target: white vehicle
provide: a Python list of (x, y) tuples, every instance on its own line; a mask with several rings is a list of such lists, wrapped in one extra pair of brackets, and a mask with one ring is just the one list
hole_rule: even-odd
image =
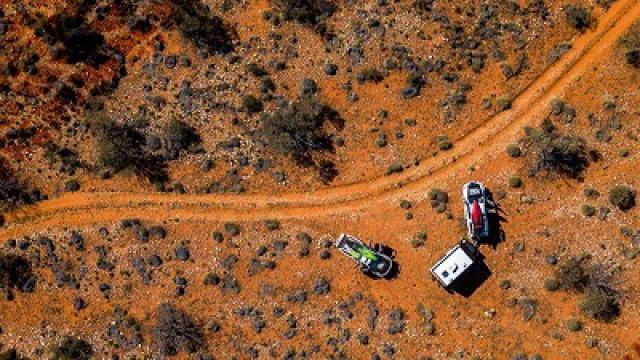
[(463, 240), (450, 250), (430, 269), (433, 276), (445, 289), (450, 290), (451, 286), (474, 264), (482, 258), (476, 247), (466, 240)]
[(474, 242), (481, 238), (485, 238), (489, 236), (490, 228), (489, 230), (488, 210), (487, 206), (493, 207), (493, 202), (488, 198), (485, 186), (479, 182), (473, 181), (465, 184), (462, 189), (462, 193), (464, 216), (467, 227), (469, 238)]

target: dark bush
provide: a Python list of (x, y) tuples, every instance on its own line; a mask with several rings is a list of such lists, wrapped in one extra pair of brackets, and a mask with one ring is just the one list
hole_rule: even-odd
[(211, 53), (227, 53), (234, 49), (232, 40), (233, 32), (229, 27), (220, 17), (212, 14), (207, 6), (197, 0), (170, 0), (174, 7), (174, 17), (178, 27), (183, 36), (191, 41), (197, 48), (205, 50)]
[(164, 132), (164, 137), (167, 154), (167, 157), (171, 159), (176, 159), (178, 156), (180, 151), (187, 150), (192, 146), (202, 143), (200, 137), (193, 127), (177, 119), (173, 119), (169, 123)]
[(582, 31), (586, 29), (590, 26), (591, 22), (591, 15), (589, 10), (582, 6), (574, 5), (568, 5), (564, 10), (567, 22), (571, 26), (578, 30)]
[(585, 140), (580, 137), (569, 135), (563, 135), (558, 132), (550, 121), (546, 121), (540, 129), (529, 128), (525, 129), (527, 135), (523, 142), (526, 149), (534, 154), (533, 162), (531, 169), (534, 174), (543, 171), (549, 173), (558, 173), (573, 178), (577, 178), (588, 165), (589, 161)]
[(556, 272), (555, 277), (558, 282), (561, 289), (567, 290), (571, 289), (582, 290), (588, 286), (589, 280), (589, 275), (586, 267), (587, 259), (580, 257), (573, 257), (560, 264), (560, 265)]
[(250, 114), (252, 114), (260, 112), (263, 110), (263, 103), (259, 99), (252, 95), (247, 95), (242, 98), (242, 105), (246, 112)]
[(275, 3), (277, 8), (282, 14), (285, 20), (297, 22), (301, 24), (313, 27), (315, 31), (322, 35), (327, 35), (326, 21), (337, 9), (336, 5), (331, 1), (327, 0), (276, 0)]
[(636, 68), (640, 68), (640, 49), (634, 49), (627, 51), (625, 54), (625, 58), (628, 64), (631, 65)]
[(97, 152), (98, 157), (97, 162), (100, 167), (107, 167), (112, 169), (117, 172), (127, 169), (131, 169), (153, 181), (166, 181), (167, 177), (166, 170), (166, 164), (158, 157), (148, 153), (145, 150), (146, 140), (144, 135), (136, 128), (127, 124), (120, 124), (108, 117), (102, 113), (92, 113), (87, 117), (87, 121), (93, 129), (97, 138)]
[(104, 36), (100, 33), (93, 30), (87, 23), (83, 15), (80, 11), (78, 14), (68, 15), (64, 13), (59, 13), (46, 20), (40, 21), (37, 25), (35, 31), (36, 35), (42, 36), (47, 43), (52, 46), (58, 44), (62, 44), (62, 49), (61, 56), (65, 58), (68, 62), (73, 64), (83, 62), (92, 66), (97, 67), (105, 62), (110, 58), (107, 56), (108, 50)]
[(63, 339), (62, 343), (52, 349), (52, 355), (51, 360), (87, 360), (91, 359), (94, 353), (91, 344), (83, 340), (67, 336)]
[(630, 209), (634, 207), (635, 205), (636, 192), (631, 188), (627, 186), (622, 185), (618, 185), (609, 190), (609, 200), (611, 204), (617, 207), (621, 210), (625, 211)]
[(608, 288), (601, 286), (595, 286), (587, 289), (585, 293), (583, 301), (579, 305), (580, 309), (589, 316), (599, 321), (610, 322), (619, 316), (620, 312), (620, 305), (618, 299), (618, 294), (614, 291)]
[(24, 184), (15, 177), (8, 164), (3, 158), (0, 158), (0, 212), (13, 208), (22, 204), (27, 204), (31, 203), (35, 200), (27, 190)]
[(35, 277), (33, 276), (31, 263), (26, 259), (22, 257), (14, 255), (4, 255), (0, 257), (0, 287), (7, 288), (13, 288), (23, 292), (29, 292), (33, 291), (35, 283)]
[(368, 68), (359, 72), (356, 77), (359, 83), (372, 82), (378, 83), (384, 80), (384, 74), (378, 70), (374, 68)]
[(507, 146), (506, 151), (509, 156), (513, 158), (516, 158), (521, 156), (522, 154), (522, 152), (520, 148), (517, 144), (511, 144)]
[[(291, 156), (299, 165), (308, 166), (315, 165), (314, 153), (333, 152), (334, 148), (333, 139), (324, 129), (325, 122), (330, 121), (336, 128), (341, 129), (343, 125), (342, 121), (337, 112), (314, 97), (303, 97), (293, 103), (289, 103), (263, 118), (263, 129), (266, 140), (271, 149), (276, 153)], [(331, 166), (324, 165), (325, 170), (331, 170)]]
[(19, 355), (15, 349), (10, 349), (0, 353), (0, 360), (28, 360)]
[(188, 314), (167, 303), (159, 305), (157, 312), (158, 322), (153, 331), (153, 341), (158, 347), (158, 351), (161, 356), (170, 356), (175, 355), (181, 351), (193, 353), (199, 350), (204, 344), (202, 333), (200, 328), (191, 318)]

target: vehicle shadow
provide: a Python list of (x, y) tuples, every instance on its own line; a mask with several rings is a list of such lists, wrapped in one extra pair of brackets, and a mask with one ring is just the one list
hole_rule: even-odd
[(488, 200), (491, 205), (487, 214), (488, 218), (490, 232), (488, 237), (482, 239), (479, 243), (479, 245), (484, 244), (489, 245), (493, 250), (497, 249), (498, 245), (506, 241), (506, 235), (502, 227), (502, 223), (507, 223), (506, 214), (495, 200), (491, 191), (487, 189), (486, 191)]
[(391, 280), (397, 278), (400, 273), (400, 265), (396, 260), (395, 262), (396, 252), (394, 249), (389, 246), (382, 244), (376, 244), (376, 245), (381, 253), (391, 258), (393, 261), (392, 267), (388, 275), (382, 279)]
[(492, 275), (491, 271), (483, 260), (484, 259), (480, 259), (470, 267), (462, 277), (460, 277), (450, 289), (452, 293), (457, 293), (466, 298), (468, 298)]

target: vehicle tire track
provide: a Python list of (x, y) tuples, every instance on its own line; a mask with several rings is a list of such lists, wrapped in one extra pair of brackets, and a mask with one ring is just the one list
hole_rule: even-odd
[(36, 226), (40, 228), (79, 225), (113, 221), (128, 217), (135, 217), (153, 220), (171, 219), (178, 218), (185, 221), (258, 220), (269, 218), (307, 218), (331, 214), (359, 212), (377, 203), (426, 191), (431, 185), (444, 183), (449, 174), (480, 162), (488, 155), (503, 151), (506, 145), (517, 140), (521, 128), (526, 125), (534, 126), (540, 123), (549, 111), (548, 104), (554, 97), (558, 97), (572, 84), (574, 79), (589, 69), (640, 16), (640, 2), (636, 0), (620, 0), (598, 19), (598, 24), (596, 29), (578, 37), (569, 51), (520, 92), (512, 104), (512, 109), (495, 115), (460, 138), (452, 149), (422, 161), (420, 165), (407, 169), (400, 174), (378, 178), (371, 181), (329, 188), (306, 193), (287, 193), (277, 196), (258, 194), (233, 195), (229, 194), (183, 195), (153, 193), (145, 194), (118, 192), (78, 193), (69, 194), (25, 208), (8, 216), (10, 225), (0, 231), (0, 238), (16, 236), (29, 227)]

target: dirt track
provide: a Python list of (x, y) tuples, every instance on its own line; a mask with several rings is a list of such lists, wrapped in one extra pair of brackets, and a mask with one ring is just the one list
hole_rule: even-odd
[(179, 218), (186, 221), (227, 220), (258, 220), (268, 218), (306, 218), (323, 215), (359, 211), (371, 206), (378, 202), (424, 193), (431, 187), (444, 183), (449, 173), (472, 166), (478, 167), (491, 155), (503, 151), (507, 144), (516, 141), (523, 126), (533, 126), (541, 122), (549, 108), (549, 102), (555, 97), (561, 97), (575, 79), (590, 68), (640, 16), (640, 2), (633, 0), (622, 0), (615, 3), (609, 11), (600, 17), (596, 28), (578, 37), (573, 44), (573, 48), (528, 86), (514, 99), (511, 110), (498, 114), (468, 133), (455, 143), (453, 149), (433, 157), (422, 160), (419, 166), (407, 169), (402, 174), (378, 178), (371, 181), (330, 188), (309, 193), (292, 193), (274, 196), (256, 194), (238, 195), (194, 195), (115, 193), (74, 193), (41, 203), (31, 208), (24, 208), (8, 217), (10, 225), (0, 232), (0, 237), (6, 238), (21, 234), (25, 228), (35, 226), (40, 228), (91, 224), (95, 222), (113, 221), (128, 217), (135, 217), (154, 220)]

